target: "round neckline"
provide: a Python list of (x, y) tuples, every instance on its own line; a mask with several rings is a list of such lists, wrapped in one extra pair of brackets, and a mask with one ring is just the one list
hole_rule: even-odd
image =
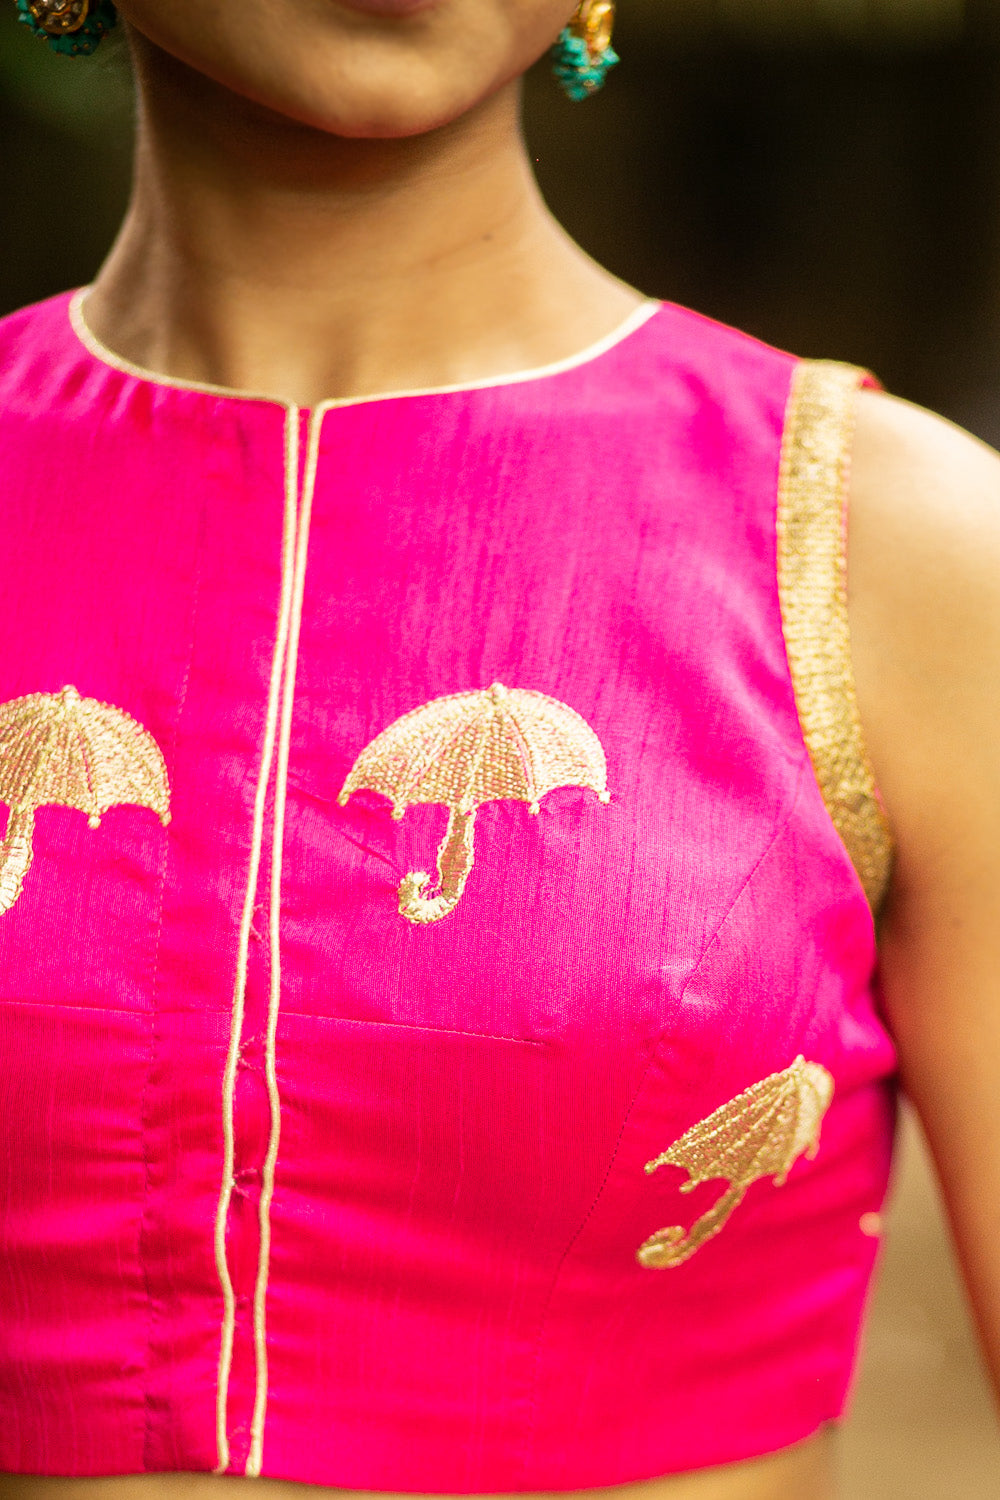
[(103, 344), (87, 323), (83, 307), (92, 288), (84, 285), (71, 296), (68, 309), (71, 328), (78, 341), (90, 356), (105, 366), (145, 383), (168, 389), (209, 395), (217, 399), (268, 404), (287, 411), (320, 412), (418, 397), (454, 394), (491, 389), (544, 380), (593, 363), (626, 341), (663, 308), (663, 302), (646, 298), (626, 318), (607, 334), (576, 353), (560, 360), (518, 371), (466, 382), (379, 392), (357, 396), (326, 399), (313, 408), (305, 408), (271, 395), (208, 383), (165, 376), (125, 359)]

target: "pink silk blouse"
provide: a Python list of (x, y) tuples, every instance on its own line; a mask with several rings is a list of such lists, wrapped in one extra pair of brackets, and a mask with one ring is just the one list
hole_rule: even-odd
[(0, 1471), (57, 1476), (213, 1469), (365, 1490), (479, 1492), (599, 1487), (748, 1458), (800, 1440), (843, 1411), (876, 1247), (892, 1139), (894, 1051), (879, 1011), (874, 921), (892, 852), (853, 697), (844, 589), (844, 485), (859, 371), (795, 359), (672, 305), (646, 305), (608, 340), (561, 364), (470, 386), (324, 404), (314, 411), (148, 375), (116, 359), (87, 333), (79, 298), (60, 297), (0, 322), (0, 803)]

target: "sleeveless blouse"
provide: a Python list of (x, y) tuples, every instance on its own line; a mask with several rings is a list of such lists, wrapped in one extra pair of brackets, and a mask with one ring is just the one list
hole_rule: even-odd
[(0, 322), (0, 830), (0, 1471), (60, 1476), (218, 1470), (364, 1490), (479, 1493), (600, 1487), (741, 1460), (801, 1440), (844, 1410), (877, 1242), (893, 1132), (894, 1049), (880, 1014), (874, 915), (888, 875), (891, 843), (856, 713), (844, 586), (844, 492), (859, 371), (796, 359), (672, 305), (646, 305), (616, 335), (565, 363), (467, 387), (326, 403), (314, 411), (152, 376), (116, 359), (87, 333), (78, 296), (48, 301)]

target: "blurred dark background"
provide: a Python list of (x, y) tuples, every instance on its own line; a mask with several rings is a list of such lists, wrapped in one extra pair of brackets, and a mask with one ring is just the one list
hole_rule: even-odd
[[(560, 98), (544, 65), (529, 78), (526, 105), (529, 137), (542, 186), (559, 217), (598, 259), (649, 293), (683, 302), (803, 355), (846, 359), (873, 368), (890, 390), (941, 411), (1000, 446), (1000, 0), (622, 0), (617, 42), (623, 59), (601, 98), (576, 107)], [(892, 1231), (843, 1464), (844, 1500), (994, 1500), (1000, 1493), (1000, 1444), (948, 1250), (931, 1175), (913, 1123), (906, 1119)], [(129, 173), (131, 94), (124, 51), (107, 46), (83, 63), (55, 57), (17, 24), (12, 0), (0, 1), (0, 313), (91, 278), (110, 242), (124, 206)]]
[[(649, 292), (687, 303), (801, 354), (844, 358), (872, 367), (893, 391), (944, 412), (1000, 445), (1000, 26), (1000, 0), (621, 0), (618, 37), (623, 61), (601, 98), (576, 107), (559, 97), (544, 65), (528, 81), (527, 126), (543, 187), (558, 215), (599, 259)], [(106, 46), (90, 62), (57, 58), (18, 25), (11, 0), (0, 5), (0, 312), (91, 278), (122, 214), (129, 169), (130, 95), (125, 57)]]
[(541, 71), (529, 90), (529, 122), (541, 179), (552, 206), (600, 260), (649, 291), (696, 307), (802, 355), (844, 358), (870, 367), (896, 393), (944, 412), (1000, 444), (1000, 0), (985, 0), (980, 14), (960, 0), (621, 0), (619, 32), (623, 62), (602, 100), (578, 112), (555, 97)]

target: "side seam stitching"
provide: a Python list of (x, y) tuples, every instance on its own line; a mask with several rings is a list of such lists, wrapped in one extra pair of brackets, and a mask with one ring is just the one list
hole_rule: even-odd
[[(552, 1275), (544, 1306), (538, 1321), (528, 1407), (527, 1440), (524, 1451), (525, 1470), (529, 1468), (536, 1441), (539, 1404), (538, 1393), (542, 1348), (550, 1313), (564, 1266), (600, 1204), (616, 1164), (624, 1137), (651, 1070), (659, 1054), (667, 1029), (665, 1025), (656, 1036), (650, 1050), (650, 1054), (627, 1108), (597, 1192), (566, 1245)], [(682, 1005), (691, 986), (695, 981), (748, 888), (789, 827), (800, 798), (806, 766), (804, 756), (796, 770), (787, 805), (779, 818), (770, 838), (737, 890), (692, 964), (678, 996), (678, 1005)]]

